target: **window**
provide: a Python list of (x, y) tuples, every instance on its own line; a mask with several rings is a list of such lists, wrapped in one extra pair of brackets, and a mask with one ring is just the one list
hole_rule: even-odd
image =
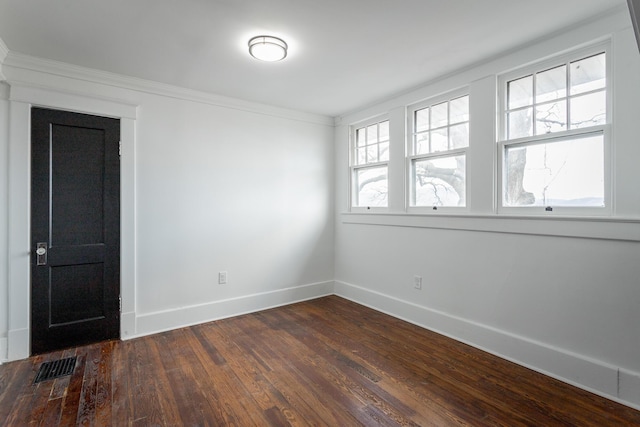
[(410, 108), (412, 132), (409, 151), (410, 173), (409, 198), (411, 207), (430, 207), (435, 210), (439, 207), (447, 207), (466, 206), (466, 151), (469, 144), (469, 96), (465, 95), (429, 104), (420, 104)]
[(388, 207), (388, 172), (389, 150), (389, 120), (384, 120), (360, 127), (356, 127), (352, 139), (351, 162), (351, 179), (352, 183), (351, 202), (352, 207)]
[(544, 213), (575, 208), (603, 209), (607, 204), (607, 157), (608, 120), (607, 67), (605, 50), (602, 46), (598, 49), (587, 52), (583, 51), (553, 63), (548, 63), (503, 77), (501, 81), (503, 109), (502, 114), (502, 141), (499, 146), (502, 159), (502, 208), (532, 208)]

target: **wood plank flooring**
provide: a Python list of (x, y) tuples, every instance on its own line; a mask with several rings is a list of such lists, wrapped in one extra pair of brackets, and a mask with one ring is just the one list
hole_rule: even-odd
[[(640, 426), (640, 412), (568, 385), (447, 338), (335, 296), (310, 301), (123, 342), (114, 341), (52, 353), (0, 366), (0, 425), (13, 426), (347, 426)], [(32, 385), (42, 362), (77, 355), (77, 366), (73, 375)]]

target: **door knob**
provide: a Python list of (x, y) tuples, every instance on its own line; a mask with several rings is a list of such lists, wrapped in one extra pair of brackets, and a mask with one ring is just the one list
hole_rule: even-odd
[(39, 266), (48, 264), (47, 263), (47, 243), (45, 242), (43, 243), (37, 243), (36, 253), (37, 257), (37, 265)]

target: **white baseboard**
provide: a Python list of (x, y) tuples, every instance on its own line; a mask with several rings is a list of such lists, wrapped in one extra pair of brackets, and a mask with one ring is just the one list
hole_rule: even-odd
[[(193, 306), (159, 312), (138, 315), (134, 312), (125, 312), (121, 314), (121, 339), (125, 340), (192, 325), (253, 312), (333, 294), (334, 281), (328, 281), (245, 296)], [(9, 331), (7, 338), (0, 338), (0, 363), (28, 358), (30, 351), (30, 337), (28, 328)]]
[[(121, 338), (124, 340), (267, 309), (334, 294), (465, 343), (505, 359), (631, 407), (640, 410), (640, 373), (624, 369), (596, 360), (520, 336), (409, 302), (384, 294), (343, 282), (326, 281), (307, 285), (250, 295), (166, 311), (137, 315), (133, 312), (121, 313)], [(29, 329), (10, 330), (7, 338), (0, 338), (0, 363), (29, 357)]]
[(640, 373), (621, 369), (615, 366), (520, 336), (409, 302), (347, 283), (336, 281), (334, 291), (336, 295), (385, 313), (470, 345), (505, 359), (586, 390), (634, 408), (640, 410)]
[(632, 402), (633, 407), (640, 410), (640, 373), (626, 370), (624, 369), (620, 369), (619, 384), (619, 390), (618, 395), (623, 402)]
[(6, 337), (0, 337), (0, 364), (4, 363), (8, 361), (7, 353), (8, 345), (8, 338)]
[(7, 359), (10, 361), (18, 360), (28, 358), (30, 353), (30, 332), (28, 328), (23, 329), (9, 330), (7, 340)]
[(135, 332), (126, 336), (122, 334), (124, 340), (216, 320), (258, 311), (333, 294), (334, 281), (327, 281), (312, 284), (255, 294), (176, 309), (138, 315), (135, 319)]
[(136, 317), (135, 312), (122, 312), (120, 320), (120, 331), (121, 339), (125, 340), (131, 337), (135, 333), (136, 329)]

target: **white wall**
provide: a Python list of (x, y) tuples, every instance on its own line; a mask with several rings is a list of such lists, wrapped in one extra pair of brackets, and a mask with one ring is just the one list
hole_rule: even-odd
[(0, 363), (6, 357), (8, 328), (8, 272), (7, 263), (8, 255), (7, 250), (8, 234), (8, 225), (7, 221), (8, 207), (7, 200), (8, 184), (8, 88), (5, 84), (0, 83)]
[[(640, 408), (640, 201), (639, 141), (640, 57), (626, 10), (562, 33), (434, 82), (419, 89), (337, 120), (336, 137), (336, 293), (434, 330), (622, 402)], [(390, 111), (392, 118), (407, 105), (467, 85), (472, 93), (471, 118), (482, 117), (483, 122), (472, 124), (472, 144), (484, 145), (490, 154), (495, 143), (495, 83), (497, 74), (574, 47), (611, 36), (613, 59), (615, 213), (611, 218), (579, 220), (505, 217), (497, 215), (494, 200), (495, 156), (484, 156), (470, 169), (469, 180), (473, 179), (469, 211), (459, 216), (410, 215), (397, 208), (386, 214), (348, 212), (348, 155), (349, 125)], [(423, 290), (413, 289), (414, 275), (423, 276)]]
[[(0, 360), (15, 359), (29, 355), (29, 225), (29, 109), (31, 104), (120, 117), (123, 142), (121, 163), (122, 199), (122, 335), (124, 339), (328, 294), (333, 290), (333, 121), (328, 118), (274, 108), (118, 76), (25, 56), (10, 52), (1, 68), (10, 86), (9, 101), (0, 104), (0, 161), (4, 162), (8, 145), (9, 172), (4, 167), (0, 185), (0, 238), (4, 238), (8, 226), (8, 254), (0, 253), (10, 272), (5, 280), (5, 270), (0, 268), (0, 341), (9, 347), (1, 348)], [(218, 285), (218, 271), (228, 271), (228, 284)], [(9, 138), (3, 134), (9, 127)]]
[[(137, 309), (145, 324), (153, 317), (161, 318), (164, 311), (255, 295), (332, 280), (333, 270), (332, 179), (333, 131), (330, 126), (215, 106), (145, 95), (141, 100), (137, 137)], [(228, 285), (217, 285), (219, 271), (228, 271)], [(218, 307), (211, 307), (211, 317), (219, 316)]]

